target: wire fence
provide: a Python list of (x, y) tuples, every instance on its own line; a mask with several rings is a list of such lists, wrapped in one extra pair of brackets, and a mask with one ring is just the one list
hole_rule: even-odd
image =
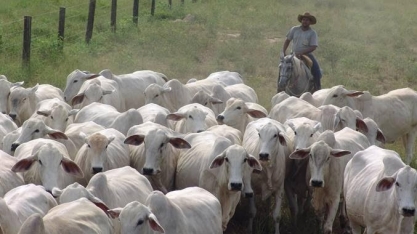
[[(134, 24), (138, 25), (139, 13), (139, 6), (142, 14), (146, 14), (139, 0), (114, 0), (110, 1), (90, 0), (87, 2), (69, 6), (59, 7), (54, 11), (50, 11), (30, 16), (24, 16), (23, 19), (0, 22), (0, 54), (11, 59), (21, 58), (23, 67), (30, 67), (31, 54), (38, 56), (45, 55), (52, 50), (59, 51), (63, 51), (64, 43), (70, 43), (84, 41), (88, 44), (91, 40), (102, 37), (101, 33), (113, 33), (117, 32), (117, 20), (125, 20), (129, 18)], [(145, 3), (150, 16), (154, 16), (156, 8), (156, 0), (151, 0), (150, 6)], [(172, 0), (166, 0), (170, 10), (172, 6)], [(180, 4), (184, 4), (184, 0), (181, 0)]]

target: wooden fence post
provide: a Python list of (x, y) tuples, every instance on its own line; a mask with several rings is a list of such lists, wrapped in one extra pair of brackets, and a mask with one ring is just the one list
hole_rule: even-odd
[(133, 0), (133, 24), (134, 22), (137, 26), (138, 22), (138, 18), (139, 6), (139, 0)]
[(151, 7), (151, 15), (154, 16), (155, 6), (155, 0), (152, 0)]
[(22, 63), (23, 67), (28, 68), (30, 64), (30, 58), (31, 38), (31, 25), (32, 17), (30, 16), (24, 16), (24, 22), (23, 41), (22, 61)]
[(111, 28), (112, 32), (116, 32), (116, 22), (117, 6), (117, 0), (112, 0), (111, 11)]
[(96, 1), (94, 0), (90, 0), (89, 9), (88, 19), (86, 33), (86, 39), (85, 37), (86, 43), (89, 43), (92, 37), (93, 30), (94, 24), (94, 17), (95, 13)]
[(58, 37), (58, 47), (61, 52), (63, 49), (64, 38), (65, 24), (65, 18), (66, 8), (62, 7), (60, 7), (59, 16)]

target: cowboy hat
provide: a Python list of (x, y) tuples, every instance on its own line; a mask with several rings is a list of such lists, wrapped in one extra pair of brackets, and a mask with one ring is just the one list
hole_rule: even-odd
[(311, 23), (312, 24), (316, 24), (317, 20), (316, 20), (315, 16), (314, 16), (307, 12), (306, 12), (302, 15), (298, 15), (298, 21), (301, 22), (303, 18), (309, 18)]

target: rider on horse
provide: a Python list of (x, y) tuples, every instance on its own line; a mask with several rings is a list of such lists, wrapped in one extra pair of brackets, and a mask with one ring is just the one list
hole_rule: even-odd
[(310, 25), (314, 25), (317, 21), (315, 17), (307, 12), (302, 15), (298, 15), (298, 21), (302, 24), (299, 26), (295, 26), (291, 28), (286, 37), (283, 47), (283, 53), (285, 57), (286, 51), (291, 41), (293, 41), (292, 46), (292, 50), (298, 58), (302, 59), (303, 56), (307, 56), (312, 62), (311, 73), (313, 77), (314, 81), (314, 88), (312, 93), (317, 90), (321, 89), (321, 84), (320, 80), (322, 76), (320, 68), (318, 63), (312, 53), (318, 46), (318, 39), (316, 31), (311, 28)]

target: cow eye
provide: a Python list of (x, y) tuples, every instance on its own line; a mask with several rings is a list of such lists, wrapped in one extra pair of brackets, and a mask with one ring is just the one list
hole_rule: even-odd
[(205, 101), (204, 106), (207, 106), (208, 103), (206, 102)]
[(106, 148), (107, 150), (108, 146), (107, 144), (105, 148)]
[(236, 109), (240, 110), (241, 108), (239, 105)]
[(229, 162), (228, 158), (225, 158), (225, 161), (228, 162)]
[(273, 137), (276, 138), (277, 137), (277, 133), (276, 135), (275, 133)]
[(310, 137), (313, 137), (313, 134), (311, 134)]
[(92, 147), (88, 144), (87, 143), (88, 148), (90, 148)]
[(53, 119), (53, 116), (50, 116), (51, 119)]
[(161, 143), (160, 146), (161, 149), (164, 145), (164, 143)]
[(294, 134), (297, 135), (297, 133), (298, 132), (294, 131)]
[(192, 115), (189, 115), (189, 118), (192, 119), (193, 119)]
[[(155, 94), (155, 98), (160, 96), (159, 95), (158, 93), (156, 96)], [(142, 220), (142, 222), (143, 222), (143, 221)]]
[(400, 187), (400, 185), (397, 181), (396, 184), (395, 182), (396, 186)]
[(42, 165), (43, 165), (41, 160), (38, 160), (39, 164)]
[(68, 118), (66, 118), (65, 121), (68, 121)]
[(245, 162), (243, 163), (247, 162), (247, 158), (245, 158), (243, 162)]
[(144, 223), (145, 222), (141, 219), (139, 220), (138, 220), (137, 224), (138, 226)]
[(37, 129), (33, 132), (38, 133), (39, 131), (39, 129)]
[(338, 96), (339, 95), (335, 94), (334, 93), (333, 98), (337, 98)]
[(73, 83), (77, 83), (78, 81), (79, 80), (74, 80)]

